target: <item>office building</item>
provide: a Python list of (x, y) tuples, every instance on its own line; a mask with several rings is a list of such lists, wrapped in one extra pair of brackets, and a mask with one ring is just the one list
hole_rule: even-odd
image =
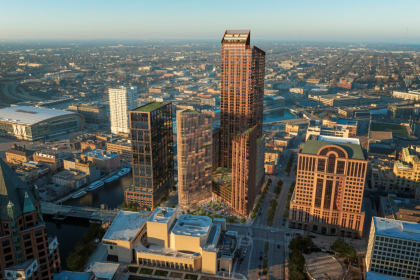
[(108, 251), (108, 259), (121, 262), (132, 263), (146, 267), (159, 267), (163, 269), (203, 273), (214, 275), (219, 271), (231, 272), (233, 257), (238, 247), (235, 232), (227, 232), (225, 219), (211, 219), (205, 216), (181, 215), (177, 220), (174, 208), (157, 207), (153, 213), (147, 212), (135, 212), (121, 211), (115, 219), (103, 239), (103, 244), (107, 245)]
[(132, 158), (131, 151), (131, 144), (129, 140), (127, 139), (121, 138), (123, 139), (110, 139), (106, 144), (106, 150), (111, 153), (115, 153), (119, 154), (121, 159), (127, 161), (131, 162)]
[(72, 111), (84, 116), (85, 120), (86, 123), (90, 123), (97, 124), (105, 122), (107, 122), (108, 118), (107, 119), (106, 106), (104, 105), (92, 104), (88, 104), (76, 103), (78, 104), (73, 104), (68, 107), (68, 111)]
[(62, 165), (61, 160), (58, 156), (52, 154), (48, 154), (40, 151), (38, 151), (33, 154), (33, 161), (41, 164), (49, 168), (52, 172), (56, 172)]
[(420, 92), (419, 90), (415, 90), (415, 91), (402, 92), (398, 91), (393, 91), (393, 97), (396, 98), (402, 99), (415, 101), (419, 101), (420, 99)]
[(6, 151), (6, 161), (12, 164), (21, 164), (21, 163), (33, 160), (33, 155), (36, 151), (29, 150), (24, 146), (19, 146), (15, 144), (13, 144), (12, 148)]
[(352, 236), (361, 236), (363, 231), (364, 215), (362, 208), (362, 202), (366, 176), (367, 162), (358, 139), (327, 136), (319, 136), (317, 140), (309, 140), (302, 144), (298, 157), (296, 185), (290, 204), (290, 227), (297, 228), (329, 235)]
[(221, 42), (221, 119), (220, 166), (230, 168), (232, 167), (232, 140), (239, 134), (257, 125), (257, 138), (262, 136), (263, 105), (264, 87), (265, 63), (265, 52), (254, 46), (250, 45), (250, 30), (227, 30), (225, 33)]
[(177, 125), (177, 142), (178, 174), (178, 198), (180, 206), (187, 207), (195, 205), (211, 199), (212, 195), (211, 189), (212, 185), (212, 117), (207, 114), (203, 114), (192, 110), (179, 110), (176, 115)]
[(129, 111), (136, 107), (136, 101), (137, 88), (130, 86), (122, 86), (115, 88), (109, 88), (109, 103), (110, 111), (111, 129), (111, 133), (117, 134), (120, 133), (124, 133), (126, 134), (130, 132), (129, 123)]
[(239, 215), (244, 216), (248, 216), (253, 207), (255, 198), (258, 193), (256, 190), (257, 150), (257, 140), (258, 126), (256, 125), (233, 139), (232, 154), (232, 191), (231, 206), (233, 211)]
[(84, 126), (85, 121), (82, 115), (72, 112), (61, 110), (27, 106), (15, 106), (0, 109), (0, 136), (10, 136), (18, 139), (32, 141), (38, 140), (46, 138), (51, 138), (55, 136), (67, 134), (71, 132), (81, 130)]
[(133, 185), (125, 191), (125, 202), (140, 206), (141, 209), (150, 207), (152, 210), (161, 202), (162, 198), (167, 196), (169, 189), (173, 187), (174, 179), (174, 163), (172, 119), (172, 103), (168, 102), (153, 102), (130, 111), (130, 126), (131, 132)]
[(46, 226), (42, 218), (41, 205), (39, 199), (38, 189), (36, 187), (32, 190), (20, 180), (13, 170), (0, 158), (0, 242), (1, 246), (0, 261), (0, 279), (16, 277), (16, 279), (31, 279), (48, 280), (52, 279), (53, 273), (61, 271), (61, 264), (59, 255), (57, 238), (54, 236), (48, 236), (46, 230)]
[(98, 149), (94, 149), (96, 150), (89, 151), (81, 154), (80, 156), (82, 161), (87, 161), (96, 163), (96, 167), (105, 171), (108, 172), (112, 171), (118, 168), (120, 168), (121, 164), (120, 155), (116, 153), (111, 153), (107, 151)]
[(394, 194), (388, 194), (388, 196), (380, 196), (379, 207), (378, 212), (378, 216), (383, 217), (388, 219), (392, 219), (410, 222), (420, 223), (420, 200), (406, 198), (402, 198), (398, 197)]
[(370, 230), (369, 239), (366, 256), (366, 271), (389, 276), (400, 277), (404, 279), (420, 279), (420, 224), (416, 223), (408, 222), (377, 217), (373, 217)]

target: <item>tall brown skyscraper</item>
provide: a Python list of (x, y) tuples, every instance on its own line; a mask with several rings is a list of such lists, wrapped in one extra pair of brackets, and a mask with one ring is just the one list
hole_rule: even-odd
[(30, 190), (8, 165), (4, 161), (0, 159), (0, 278), (26, 279), (51, 280), (54, 272), (60, 272), (61, 266), (57, 238), (53, 236), (48, 236), (46, 230), (46, 226), (42, 218), (42, 214), (37, 189)]
[(212, 117), (207, 114), (191, 110), (179, 110), (176, 115), (177, 123), (177, 141), (178, 177), (178, 196), (179, 204), (184, 207), (193, 206), (211, 199), (212, 195), (212, 141), (213, 137), (212, 132)]
[(132, 150), (133, 182), (133, 186), (125, 190), (125, 202), (138, 206), (142, 209), (149, 207), (154, 209), (168, 193), (173, 184), (174, 167), (173, 154), (172, 110), (172, 103), (168, 102), (152, 102), (129, 112)]
[(357, 139), (333, 137), (329, 136), (319, 136), (317, 140), (309, 140), (303, 144), (298, 159), (296, 186), (290, 204), (290, 227), (331, 235), (349, 236), (362, 236), (365, 213), (361, 212), (367, 165), (367, 160)]
[(258, 129), (257, 131), (257, 125), (239, 134), (232, 140), (232, 190), (231, 205), (233, 211), (242, 216), (248, 216), (254, 205), (255, 197), (259, 190), (256, 190), (257, 156), (257, 137)]
[(264, 88), (265, 62), (265, 52), (254, 46), (250, 45), (250, 30), (227, 30), (225, 33), (221, 42), (221, 121), (220, 154), (220, 166), (230, 168), (232, 168), (232, 141), (236, 135), (245, 131), (257, 125), (257, 138), (262, 136), (263, 104)]

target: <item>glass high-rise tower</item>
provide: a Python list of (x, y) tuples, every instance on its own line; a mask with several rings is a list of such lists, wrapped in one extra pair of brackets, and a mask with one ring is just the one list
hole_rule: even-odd
[(174, 182), (174, 164), (172, 120), (172, 103), (168, 102), (153, 102), (130, 111), (130, 128), (132, 151), (133, 181), (133, 185), (125, 191), (125, 202), (138, 206), (142, 209), (149, 207), (154, 209), (168, 193)]

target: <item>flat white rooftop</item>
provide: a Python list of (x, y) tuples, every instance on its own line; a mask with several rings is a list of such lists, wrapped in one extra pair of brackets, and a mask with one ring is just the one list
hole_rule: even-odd
[(136, 212), (126, 211), (120, 211), (103, 238), (105, 240), (115, 240), (113, 241), (120, 240), (129, 241), (133, 239), (141, 229), (148, 219), (151, 213), (146, 211), (139, 212), (141, 213)]
[(407, 222), (398, 220), (389, 219), (378, 217), (373, 217), (373, 220), (375, 228), (375, 233), (378, 235), (387, 236), (391, 237), (398, 238), (420, 242), (420, 224), (416, 223)]
[(116, 263), (111, 263), (97, 262), (88, 270), (93, 271), (98, 280), (99, 279), (107, 279), (112, 280), (120, 264)]
[(172, 233), (176, 235), (183, 235), (188, 236), (199, 237), (207, 235), (209, 232), (212, 224), (212, 220), (208, 217), (204, 216), (196, 216), (187, 214), (179, 217), (178, 221), (172, 230)]
[(149, 219), (148, 218), (148, 222), (165, 223), (167, 224), (171, 218), (174, 214), (176, 209), (175, 208), (161, 207), (157, 207), (151, 215)]
[(359, 139), (355, 138), (333, 137), (335, 136), (319, 136), (317, 140), (319, 141), (323, 141), (339, 143), (346, 144), (353, 144), (360, 145), (360, 143)]
[(13, 107), (8, 107), (0, 109), (0, 122), (4, 122), (25, 125), (33, 125), (40, 122), (53, 118), (66, 115), (74, 115), (76, 113), (62, 110), (58, 110), (46, 108), (33, 107), (29, 106), (15, 106)]

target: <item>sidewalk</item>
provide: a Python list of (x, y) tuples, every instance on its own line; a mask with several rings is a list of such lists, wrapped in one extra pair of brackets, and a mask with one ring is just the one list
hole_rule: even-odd
[(85, 271), (91, 269), (89, 268), (97, 262), (99, 262), (106, 261), (107, 251), (107, 246), (102, 244), (103, 243), (99, 243), (94, 252), (87, 262), (86, 266), (85, 267)]

